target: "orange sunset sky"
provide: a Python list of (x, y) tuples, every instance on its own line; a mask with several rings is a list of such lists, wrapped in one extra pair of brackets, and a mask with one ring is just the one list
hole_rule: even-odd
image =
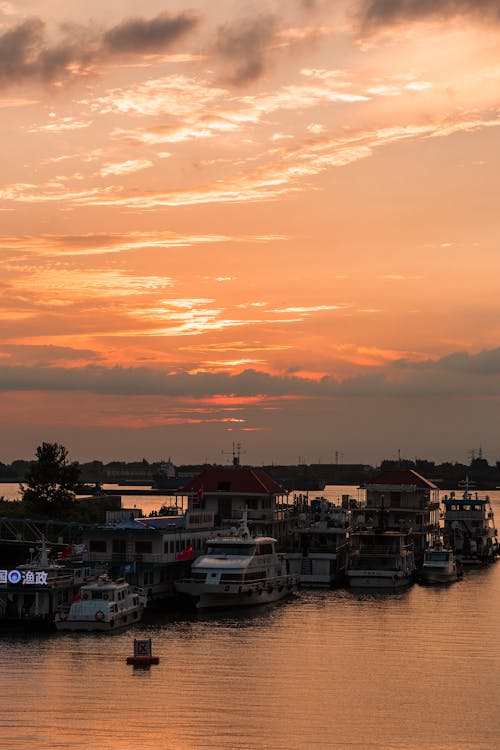
[(1, 461), (32, 457), (41, 441), (62, 441), (73, 460), (158, 460), (170, 456), (175, 463), (218, 461), (238, 440), (246, 463), (333, 461), (336, 450), (346, 462), (374, 463), (396, 455), (466, 462), (469, 451), (480, 447), (491, 462), (500, 460), (500, 352), (499, 235), (500, 13), (498, 0), (358, 0), (280, 0), (107, 1), (0, 0), (0, 126), (2, 154), (0, 184), (0, 383)]

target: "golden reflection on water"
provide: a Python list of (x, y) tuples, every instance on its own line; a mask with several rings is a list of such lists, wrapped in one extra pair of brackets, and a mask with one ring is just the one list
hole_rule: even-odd
[[(492, 750), (500, 745), (500, 728), (496, 702), (500, 656), (498, 616), (500, 600), (500, 563), (490, 568), (467, 573), (463, 581), (446, 588), (416, 587), (395, 595), (355, 595), (346, 591), (301, 591), (294, 599), (264, 610), (215, 616), (155, 615), (128, 632), (115, 634), (56, 634), (48, 636), (2, 636), (0, 643), (0, 690), (4, 697), (0, 729), (0, 748), (39, 750), (59, 748), (118, 750), (307, 750), (375, 749), (380, 750)], [(148, 670), (135, 669), (124, 662), (133, 649), (133, 637), (150, 637), (161, 664)]]

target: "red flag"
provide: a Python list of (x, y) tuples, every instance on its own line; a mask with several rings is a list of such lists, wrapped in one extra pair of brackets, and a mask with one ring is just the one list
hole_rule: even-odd
[(73, 545), (69, 543), (63, 550), (61, 554), (61, 558), (63, 558), (71, 556), (73, 552)]
[(191, 544), (181, 552), (180, 553), (176, 555), (176, 560), (179, 561), (188, 560), (194, 557), (194, 549), (192, 544)]

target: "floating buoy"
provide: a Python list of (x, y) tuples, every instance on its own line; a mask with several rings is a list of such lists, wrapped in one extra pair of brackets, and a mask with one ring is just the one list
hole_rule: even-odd
[(148, 667), (152, 664), (159, 664), (159, 657), (152, 656), (151, 639), (144, 640), (134, 639), (134, 655), (126, 658), (127, 664), (144, 667)]

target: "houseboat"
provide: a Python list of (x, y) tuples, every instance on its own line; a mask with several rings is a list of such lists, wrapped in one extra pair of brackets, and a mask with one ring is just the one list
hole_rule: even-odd
[(335, 506), (322, 499), (317, 512), (299, 518), (298, 525), (294, 532), (294, 551), (287, 553), (289, 564), (290, 573), (297, 576), (301, 586), (331, 586), (338, 585), (343, 582), (348, 561), (350, 521), (348, 508)]
[(444, 523), (443, 534), (453, 550), (458, 561), (465, 565), (483, 565), (493, 562), (499, 553), (498, 534), (490, 501), (488, 496), (481, 498), (476, 491), (472, 492), (467, 485), (461, 497), (457, 497), (453, 491), (443, 499), (444, 511), (443, 519)]
[(413, 543), (405, 532), (386, 530), (380, 527), (364, 530), (356, 529), (352, 531), (350, 558), (346, 574), (348, 585), (352, 588), (387, 590), (393, 590), (408, 586), (413, 582), (415, 566)]
[(386, 530), (399, 531), (404, 532), (412, 543), (416, 565), (421, 566), (425, 551), (431, 544), (440, 531), (440, 514), (439, 489), (435, 484), (414, 470), (399, 468), (384, 470), (367, 480), (365, 485), (366, 493), (366, 525), (370, 525), (370, 517), (376, 516), (380, 517)]

